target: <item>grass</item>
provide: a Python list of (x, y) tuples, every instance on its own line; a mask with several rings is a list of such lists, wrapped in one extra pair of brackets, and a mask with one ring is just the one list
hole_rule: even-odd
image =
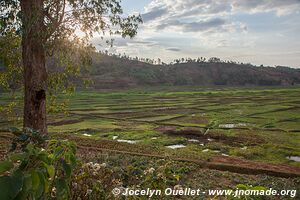
[[(142, 172), (152, 167), (156, 170), (169, 163), (172, 172), (180, 176), (179, 180), (169, 186), (180, 185), (203, 190), (219, 188), (223, 189), (233, 188), (238, 184), (258, 185), (276, 189), (300, 189), (299, 178), (281, 178), (264, 175), (251, 175), (201, 168), (193, 162), (180, 162), (172, 160), (172, 158), (179, 158), (203, 161), (211, 161), (225, 154), (233, 158), (237, 157), (262, 163), (282, 164), (293, 167), (300, 167), (300, 163), (286, 159), (290, 156), (300, 156), (300, 87), (285, 88), (183, 88), (147, 88), (124, 91), (99, 92), (95, 91), (81, 91), (74, 94), (71, 99), (69, 109), (69, 115), (48, 115), (50, 137), (65, 139), (74, 139), (78, 145), (136, 153), (164, 156), (164, 159), (126, 154), (120, 154), (104, 150), (92, 152), (84, 149), (79, 149), (79, 157), (85, 162), (106, 162), (115, 177), (127, 186), (144, 182), (138, 179), (133, 181), (126, 180), (130, 177), (135, 177), (137, 170)], [(0, 129), (13, 125), (22, 126), (21, 120), (8, 122), (2, 119)], [(220, 128), (219, 125), (234, 124), (244, 123), (246, 126), (230, 128)], [(4, 105), (10, 101), (7, 95), (0, 95), (0, 104)], [(165, 148), (168, 145), (184, 144), (186, 148), (174, 149)], [(135, 140), (136, 145), (118, 142), (117, 140)], [(0, 140), (0, 150), (7, 149), (7, 144)], [(209, 128), (206, 136), (202, 135)], [(191, 141), (196, 138), (199, 142)], [(111, 188), (106, 193), (110, 194)], [(92, 182), (98, 182), (97, 178)]]
[[(282, 88), (258, 88), (228, 88), (174, 87), (170, 88), (147, 88), (130, 90), (102, 92), (92, 91), (78, 91), (71, 98), (69, 110), (70, 115), (66, 116), (49, 115), (49, 133), (72, 133), (83, 136), (87, 134), (93, 139), (107, 139), (112, 140), (113, 136), (118, 136), (118, 139), (138, 140), (138, 144), (162, 147), (173, 144), (185, 144), (186, 148), (168, 151), (174, 154), (196, 154), (200, 156), (211, 156), (210, 153), (201, 152), (204, 148), (221, 150), (219, 154), (224, 153), (234, 156), (239, 156), (247, 159), (275, 163), (281, 163), (298, 166), (300, 164), (286, 159), (287, 156), (300, 154), (299, 150), (300, 138), (298, 133), (300, 129), (300, 112), (299, 107), (300, 87)], [(245, 139), (240, 141), (240, 146), (247, 145), (246, 138), (264, 140), (242, 151), (237, 145), (222, 141), (211, 141), (203, 147), (198, 144), (189, 143), (185, 135), (169, 136), (158, 129), (170, 126), (177, 129), (184, 128), (199, 128), (203, 133), (209, 128), (208, 133), (225, 135), (234, 141), (236, 136)], [(10, 101), (5, 94), (0, 97), (2, 105)], [(220, 128), (227, 124), (245, 124), (232, 128)], [(6, 125), (2, 122), (1, 127)]]
[[(77, 132), (81, 134), (88, 133), (93, 137), (111, 139), (116, 135), (120, 139), (135, 140), (144, 145), (155, 145), (161, 147), (174, 144), (185, 144), (186, 148), (169, 151), (178, 154), (195, 154), (204, 155), (202, 149), (220, 150), (220, 153), (243, 157), (247, 159), (275, 163), (284, 163), (298, 166), (298, 164), (285, 158), (290, 155), (299, 155), (299, 149), (300, 139), (298, 135), (288, 132), (300, 130), (299, 118), (300, 118), (299, 106), (300, 88), (256, 88), (252, 89), (230, 88), (211, 90), (203, 89), (199, 91), (159, 91), (155, 90), (116, 92), (78, 92), (72, 97), (70, 111), (73, 117), (78, 118), (82, 117), (83, 121), (76, 123), (57, 126), (49, 126), (50, 132)], [(211, 142), (205, 147), (187, 142), (188, 139), (183, 136), (169, 136), (156, 129), (166, 126), (170, 126), (189, 128), (189, 127), (210, 128), (210, 132), (229, 136), (248, 137), (260, 136), (257, 140), (263, 139), (263, 142), (243, 150), (235, 145), (225, 144), (221, 142)], [(219, 128), (219, 124), (240, 124), (244, 124), (243, 127), (224, 129)], [(157, 136), (157, 140), (150, 139)], [(241, 142), (240, 146), (245, 145)]]

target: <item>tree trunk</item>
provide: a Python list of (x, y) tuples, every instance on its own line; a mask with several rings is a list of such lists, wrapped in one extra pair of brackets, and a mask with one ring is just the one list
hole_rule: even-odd
[(22, 30), (22, 55), (24, 71), (24, 87), (25, 92), (24, 101), (24, 105), (23, 128), (31, 128), (38, 131), (42, 134), (47, 134), (46, 113), (46, 100), (47, 78), (47, 73), (45, 65), (45, 50), (43, 42), (44, 32), (44, 21), (43, 0), (21, 0), (22, 20), (23, 29)]

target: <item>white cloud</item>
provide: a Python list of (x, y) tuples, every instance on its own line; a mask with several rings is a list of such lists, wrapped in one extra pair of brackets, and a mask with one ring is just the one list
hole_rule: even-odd
[(272, 12), (271, 11), (275, 12), (278, 16), (287, 15), (294, 13), (294, 12), (299, 11), (300, 7), (300, 1), (298, 0), (236, 0), (232, 3), (233, 11), (239, 12), (258, 13)]
[[(268, 64), (272, 65), (279, 64), (284, 65), (299, 66), (299, 55), (294, 53), (284, 56), (284, 59), (277, 54), (281, 52), (300, 52), (297, 36), (299, 31), (299, 20), (300, 0), (152, 0), (149, 4), (145, 6), (142, 16), (144, 19), (144, 23), (140, 28), (137, 37), (132, 40), (126, 39), (116, 38), (114, 48), (108, 48), (111, 52), (120, 53), (125, 53), (134, 56), (156, 58), (160, 57), (165, 61), (171, 61), (178, 57), (194, 57), (203, 56), (207, 57), (216, 56), (225, 59), (235, 59), (241, 62), (252, 62), (255, 64)], [(261, 16), (268, 16), (266, 20), (258, 18)], [(96, 38), (93, 44), (98, 44)], [(257, 15), (263, 13), (267, 15)], [(263, 26), (266, 21), (267, 26)]]
[[(149, 29), (155, 29), (160, 32), (163, 29), (171, 29), (195, 32), (202, 32), (208, 29), (215, 29), (213, 30), (223, 32), (229, 30), (226, 27), (230, 26), (230, 29), (241, 30), (241, 26), (231, 26), (238, 23), (230, 21), (230, 16), (236, 13), (242, 12), (243, 13), (257, 13), (274, 12), (279, 16), (290, 14), (300, 10), (300, 0), (231, 0), (233, 1), (225, 0), (153, 0), (150, 4), (145, 7), (145, 13), (141, 16), (145, 19), (145, 24), (144, 28)], [(244, 27), (247, 25), (243, 24), (242, 26)]]

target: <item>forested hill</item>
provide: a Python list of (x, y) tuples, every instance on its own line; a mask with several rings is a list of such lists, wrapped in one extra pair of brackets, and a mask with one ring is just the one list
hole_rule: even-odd
[(285, 67), (260, 67), (247, 64), (239, 64), (231, 62), (223, 62), (217, 59), (208, 61), (197, 59), (199, 60), (190, 60), (184, 61), (178, 60), (173, 64), (153, 64), (139, 61), (139, 59), (130, 59), (126, 57), (111, 56), (98, 53), (93, 56), (93, 62), (91, 76), (95, 84), (93, 87), (97, 89), (106, 88), (117, 88), (143, 86), (156, 86), (165, 85), (176, 86), (189, 85), (210, 86), (214, 85), (235, 86), (250, 86), (277, 85), (300, 85), (300, 69), (296, 69)]

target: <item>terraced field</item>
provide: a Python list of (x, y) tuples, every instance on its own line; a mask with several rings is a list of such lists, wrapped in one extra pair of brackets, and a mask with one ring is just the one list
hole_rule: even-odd
[[(85, 162), (106, 162), (124, 182), (129, 176), (136, 177), (136, 172), (150, 168), (160, 169), (168, 163), (172, 163), (171, 169), (181, 177), (170, 186), (178, 184), (203, 190), (219, 188), (235, 188), (237, 184), (256, 185), (279, 190), (284, 189), (300, 190), (300, 87), (291, 88), (214, 88), (210, 89), (200, 88), (174, 88), (170, 89), (162, 88), (121, 91), (89, 91), (76, 92), (71, 98), (68, 115), (58, 114), (48, 116), (49, 137), (76, 141), (78, 148), (78, 157)], [(0, 126), (0, 160), (5, 158), (12, 135), (5, 130), (10, 126), (21, 126), (22, 122), (19, 117), (7, 122), (1, 115)], [(6, 95), (0, 96), (1, 103), (6, 103), (10, 101)], [(128, 182), (128, 186), (134, 183)], [(109, 188), (106, 194), (110, 194)]]
[(121, 92), (78, 92), (72, 98), (68, 116), (50, 116), (49, 129), (50, 133), (75, 135), (96, 140), (104, 139), (108, 141), (114, 141), (122, 144), (127, 143), (150, 147), (149, 149), (158, 149), (168, 155), (173, 155), (197, 158), (207, 160), (217, 156), (228, 157), (237, 157), (249, 160), (262, 161), (267, 163), (286, 164), (293, 166), (300, 166), (299, 162), (288, 158), (299, 158), (300, 154), (300, 88), (278, 88), (268, 89), (264, 88), (252, 89), (229, 88), (225, 89), (197, 89), (193, 88), (189, 91), (174, 91), (140, 90)]

